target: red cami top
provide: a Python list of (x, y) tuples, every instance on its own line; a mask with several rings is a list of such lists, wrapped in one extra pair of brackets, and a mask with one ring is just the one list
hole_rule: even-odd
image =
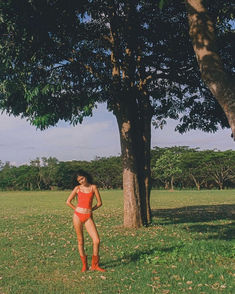
[(92, 191), (88, 193), (83, 192), (79, 190), (78, 191), (78, 202), (77, 206), (81, 208), (92, 209), (92, 204), (94, 193), (93, 191)]

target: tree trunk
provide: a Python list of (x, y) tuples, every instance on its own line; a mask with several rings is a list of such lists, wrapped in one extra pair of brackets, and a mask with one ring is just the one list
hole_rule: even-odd
[(174, 177), (172, 175), (171, 180), (171, 191), (174, 191)]
[(223, 183), (219, 183), (220, 190), (223, 190)]
[[(113, 86), (111, 90), (111, 95), (112, 99), (108, 102), (108, 108), (112, 110), (117, 119), (120, 135), (121, 148), (123, 164), (123, 182), (124, 204), (124, 227), (139, 227), (149, 224), (151, 221), (150, 196), (151, 185), (150, 158), (151, 130), (151, 122), (153, 111), (145, 85), (144, 77), (141, 71), (140, 65), (141, 55), (136, 59), (136, 54), (135, 49), (138, 42), (138, 37), (136, 34), (135, 4), (127, 2), (128, 16), (126, 20), (127, 29), (125, 33), (127, 34), (127, 42), (125, 50), (122, 57), (123, 61), (120, 63), (120, 53), (122, 49), (120, 45), (119, 32), (115, 17), (116, 13), (115, 8), (109, 16), (110, 20), (110, 43), (112, 70)], [(137, 69), (139, 76), (139, 84), (135, 84)]]
[(169, 190), (169, 181), (166, 181), (165, 184), (165, 188), (164, 186), (165, 190)]
[(200, 190), (200, 185), (199, 181), (197, 181), (193, 174), (190, 174), (192, 179), (193, 179), (194, 182), (196, 186), (198, 191)]
[(151, 112), (140, 112), (139, 109), (140, 105), (136, 101), (136, 99), (128, 97), (128, 99), (124, 99), (119, 104), (114, 113), (116, 116), (119, 128), (123, 166), (123, 182), (124, 204), (124, 227), (140, 227), (144, 225), (148, 225), (151, 221), (150, 196), (151, 185), (150, 182), (150, 152), (151, 130), (151, 119), (152, 117)]
[(220, 57), (216, 51), (216, 38), (212, 21), (209, 16), (207, 11), (203, 4), (203, 0), (185, 0), (186, 8), (188, 13), (189, 27), (189, 31), (193, 46), (199, 66), (202, 78), (202, 79), (208, 87), (224, 111), (228, 120), (230, 126), (232, 130), (234, 141), (235, 139), (235, 79), (227, 73), (225, 71)]
[(140, 191), (143, 196), (143, 199), (141, 207), (142, 209), (142, 215), (143, 223), (147, 225), (151, 222), (152, 218), (150, 204), (150, 194), (152, 186), (151, 181), (151, 170), (150, 166), (151, 152), (151, 129), (152, 113), (153, 115), (151, 104), (150, 106), (149, 98), (145, 96), (144, 92), (143, 90), (142, 95), (139, 104), (140, 104), (139, 108), (140, 108), (139, 114), (140, 116), (139, 121), (139, 125), (140, 133), (139, 133), (141, 144), (141, 150), (138, 155), (139, 159), (137, 160), (141, 162), (139, 170), (139, 176), (140, 186), (144, 189)]

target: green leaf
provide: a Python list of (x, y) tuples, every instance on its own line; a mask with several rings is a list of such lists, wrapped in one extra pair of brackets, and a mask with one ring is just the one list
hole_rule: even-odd
[(159, 8), (162, 9), (164, 5), (165, 1), (166, 0), (160, 0), (159, 4)]

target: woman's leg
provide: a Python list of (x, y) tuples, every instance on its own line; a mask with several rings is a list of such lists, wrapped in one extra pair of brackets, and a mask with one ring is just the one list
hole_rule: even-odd
[(93, 242), (93, 252), (92, 261), (91, 270), (95, 270), (103, 272), (107, 271), (99, 267), (99, 249), (100, 239), (94, 222), (92, 218), (90, 218), (85, 222), (85, 226), (88, 233), (91, 237)]
[(77, 235), (78, 245), (78, 249), (80, 256), (85, 256), (84, 245), (83, 227), (83, 225), (79, 218), (75, 213), (73, 217), (73, 222), (75, 230)]
[(99, 249), (100, 239), (94, 222), (92, 218), (90, 218), (85, 222), (85, 226), (88, 233), (92, 239), (93, 243), (93, 255), (98, 256), (99, 254)]

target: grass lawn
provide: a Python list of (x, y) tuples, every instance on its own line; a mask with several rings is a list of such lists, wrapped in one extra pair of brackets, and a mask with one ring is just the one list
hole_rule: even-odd
[[(235, 287), (233, 283), (235, 275), (234, 259), (235, 255), (232, 228), (232, 215), (235, 209), (235, 190), (217, 191), (152, 191), (151, 202), (153, 213), (153, 222), (151, 226), (136, 230), (122, 228), (123, 208), (123, 202), (122, 191), (101, 191), (104, 206), (93, 213), (101, 239), (101, 265), (108, 270), (104, 273), (89, 271), (85, 273), (80, 272), (81, 264), (77, 249), (77, 242), (72, 223), (72, 210), (64, 204), (69, 192), (63, 191), (41, 192), (0, 192), (0, 293), (34, 294), (43, 293), (54, 294), (133, 293), (229, 293), (235, 293)], [(85, 232), (85, 245), (90, 261), (92, 252), (92, 241)]]

